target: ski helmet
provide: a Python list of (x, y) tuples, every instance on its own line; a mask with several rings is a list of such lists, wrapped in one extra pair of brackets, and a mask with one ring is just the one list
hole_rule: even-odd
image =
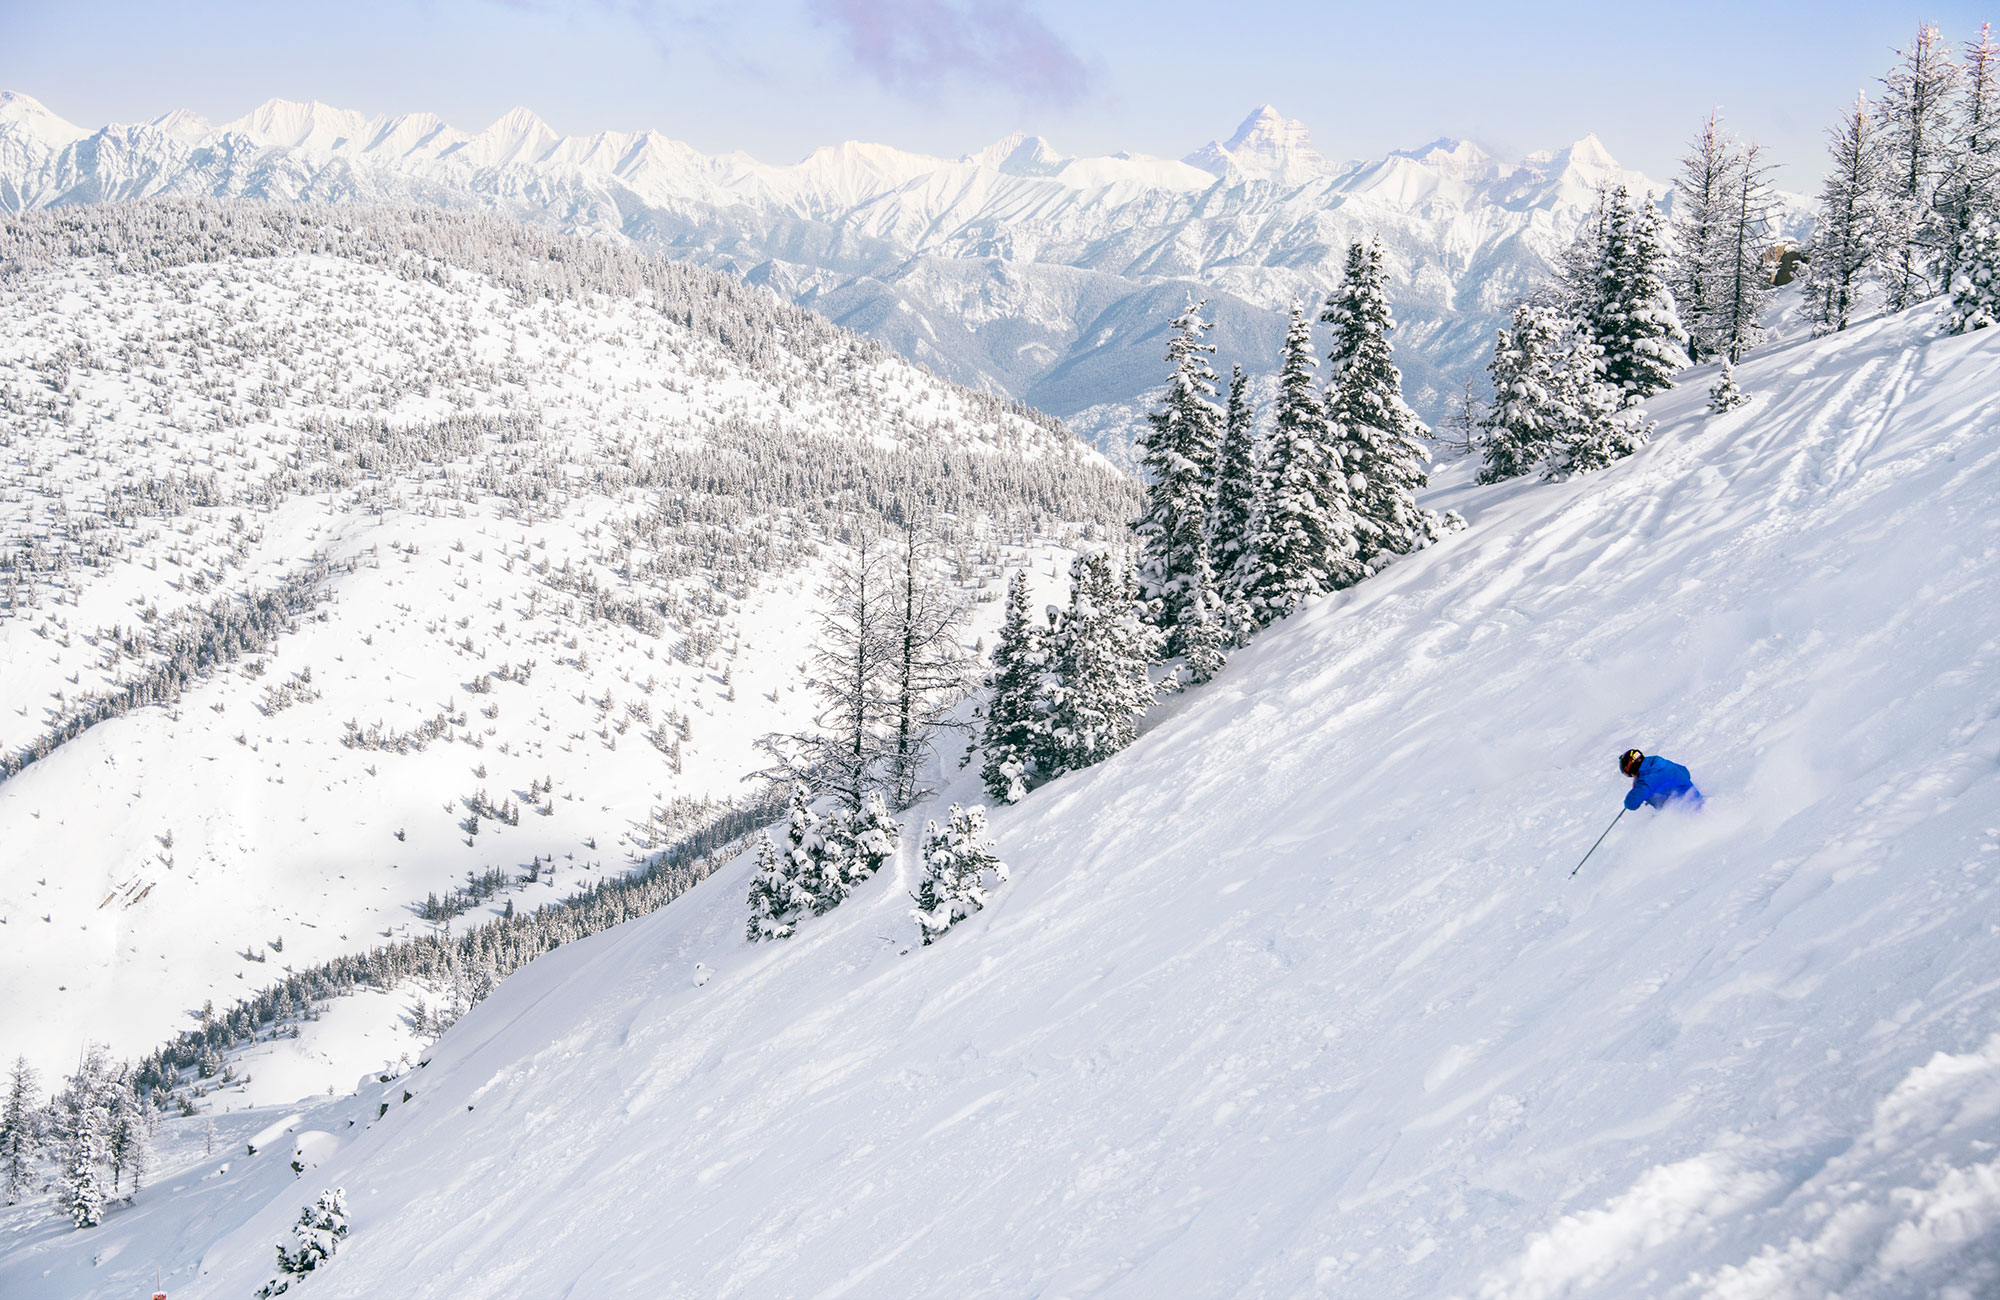
[(1626, 750), (1619, 758), (1618, 763), (1620, 772), (1629, 777), (1635, 775), (1638, 766), (1645, 756), (1641, 751), (1635, 748)]

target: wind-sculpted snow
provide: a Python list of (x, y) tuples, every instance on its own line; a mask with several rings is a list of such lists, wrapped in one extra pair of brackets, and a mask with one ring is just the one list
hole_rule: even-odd
[[(1016, 136), (956, 160), (849, 142), (780, 167), (735, 154), (710, 157), (654, 131), (561, 138), (522, 108), (474, 135), (422, 114), (379, 120), (322, 105), (275, 100), (220, 128), (178, 112), (148, 124), (81, 131), (23, 95), (0, 101), (0, 211), (138, 197), (232, 195), (277, 201), (410, 202), (490, 208), (576, 233), (621, 237), (766, 286), (963, 383), (1020, 398), (1063, 417), (1084, 413), (1106, 451), (1123, 456), (1145, 399), (1159, 383), (1165, 324), (1193, 296), (1209, 298), (1222, 362), (1255, 365), (1275, 354), (1292, 297), (1316, 304), (1337, 279), (1348, 242), (1380, 236), (1395, 280), (1399, 356), (1415, 404), (1434, 413), (1483, 358), (1515, 297), (1537, 285), (1608, 182), (1665, 198), (1664, 184), (1621, 168), (1595, 136), (1509, 164), (1454, 139), (1372, 160), (1332, 164), (1315, 151), (1303, 125), (1261, 107), (1228, 142), (1212, 142), (1184, 159), (1063, 157), (1045, 141)], [(1797, 212), (1786, 218), (1783, 238), (1798, 234)]]
[[(89, 1235), (36, 1219), (0, 1261), (0, 1291), (123, 1297), (161, 1265), (175, 1300), (246, 1295), (299, 1210), (322, 1186), (346, 1186), (354, 1232), (315, 1287), (329, 1296), (603, 1295), (1587, 1297), (1980, 1297), (2000, 1288), (2000, 1045), (2000, 394), (2000, 339), (1936, 337), (1936, 308), (1823, 341), (1775, 346), (1738, 367), (1749, 407), (1707, 416), (1704, 374), (1658, 402), (1659, 436), (1630, 460), (1576, 482), (1439, 490), (1473, 526), (1273, 628), (1206, 688), (1178, 698), (1133, 747), (992, 817), (1012, 883), (935, 947), (914, 948), (909, 857), (785, 944), (743, 943), (744, 860), (657, 914), (550, 954), (518, 974), (441, 1039), (425, 1067), (299, 1119), (343, 1144), (301, 1181), (275, 1156), (181, 1157), (179, 1170)], [(1576, 879), (1567, 873), (1620, 806), (1613, 756), (1632, 744), (1688, 762), (1710, 799), (1701, 815), (1629, 814)]]

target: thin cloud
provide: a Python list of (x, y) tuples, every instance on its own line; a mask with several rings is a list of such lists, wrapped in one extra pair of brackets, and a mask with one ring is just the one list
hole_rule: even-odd
[(888, 89), (911, 99), (934, 101), (953, 83), (974, 81), (1011, 90), (1024, 98), (1059, 107), (1075, 106), (1088, 96), (1085, 62), (1017, 0), (808, 0), (807, 8), (819, 22), (837, 32), (858, 67)]

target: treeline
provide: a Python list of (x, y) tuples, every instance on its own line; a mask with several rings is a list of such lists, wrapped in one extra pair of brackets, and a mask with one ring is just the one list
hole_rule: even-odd
[(158, 1128), (158, 1112), (143, 1102), (132, 1067), (115, 1063), (100, 1043), (87, 1046), (75, 1073), (65, 1078), (63, 1088), (43, 1103), (38, 1076), (24, 1058), (16, 1058), (8, 1078), (4, 1106), (0, 1108), (0, 1188), (8, 1205), (53, 1190), (57, 1207), (78, 1229), (99, 1225), (110, 1202), (122, 1193), (136, 1195), (150, 1166), (152, 1145)]
[(205, 1003), (197, 1025), (135, 1063), (118, 1063), (95, 1043), (59, 1093), (44, 1099), (37, 1076), (23, 1057), (14, 1064), (0, 1116), (0, 1185), (9, 1204), (54, 1192), (56, 1207), (80, 1229), (97, 1225), (113, 1198), (137, 1194), (148, 1167), (159, 1112), (176, 1105), (184, 1116), (196, 1113), (195, 1097), (211, 1079), (229, 1080), (225, 1054), (298, 1020), (316, 1018), (318, 1003), (360, 987), (388, 990), (410, 980), (439, 991), (436, 1006), (418, 1001), (411, 1021), (420, 1033), (438, 1035), (508, 975), (546, 951), (652, 912), (674, 900), (739, 851), (749, 835), (778, 812), (773, 803), (756, 802), (723, 808), (634, 875), (600, 881), (571, 896), (532, 911), (512, 912), (455, 936), (442, 931), (388, 944), (299, 971), (221, 1011)]
[(1842, 331), (1873, 303), (1896, 312), (1947, 292), (1953, 297), (1949, 329), (1958, 333), (2000, 320), (2000, 51), (1987, 24), (1955, 52), (1936, 26), (1924, 23), (1881, 80), (1879, 99), (1871, 105), (1864, 91), (1829, 132), (1829, 165), (1819, 196), (1817, 227), (1805, 250), (1808, 311), (1821, 334)]
[(1249, 378), (1236, 366), (1223, 404), (1199, 303), (1176, 318), (1165, 358), (1171, 368), (1160, 408), (1152, 413), (1138, 445), (1148, 476), (1145, 505), (1130, 530), (1130, 550), (1080, 555), (1071, 568), (1069, 603), (1037, 617), (1029, 607), (1024, 578), (1015, 576), (987, 684), (990, 694), (981, 728), (982, 778), (991, 797), (1011, 803), (1042, 782), (1100, 761), (1135, 738), (1139, 720), (1162, 691), (1205, 682), (1221, 669), (1228, 653), (1311, 598), (1346, 588), (1464, 524), (1419, 506), (1415, 495), (1427, 485), (1427, 428), (1405, 401), (1389, 335), (1394, 325), (1382, 247), (1372, 243), (1350, 245), (1342, 280), (1326, 298), (1318, 319), (1329, 326), (1328, 381), (1323, 388), (1305, 307), (1293, 304), (1271, 420), (1261, 423), (1249, 400)]
[(138, 643), (159, 660), (109, 691), (89, 693), (62, 707), (56, 718), (42, 733), (12, 753), (0, 756), (0, 780), (7, 779), (97, 724), (148, 705), (175, 703), (187, 688), (228, 663), (269, 650), (281, 635), (294, 629), (298, 617), (313, 607), (337, 566), (323, 556), (316, 556), (306, 569), (288, 576), (272, 590), (244, 597), (224, 596), (208, 605), (181, 611)]
[(220, 1012), (205, 1005), (198, 1025), (140, 1060), (134, 1070), (135, 1087), (158, 1103), (190, 1079), (215, 1074), (229, 1048), (256, 1041), (260, 1032), (303, 1013), (314, 1004), (363, 986), (387, 991), (408, 980), (445, 988), (445, 1006), (429, 1016), (427, 1027), (437, 1033), (510, 973), (552, 949), (652, 912), (679, 897), (740, 850), (744, 838), (777, 815), (778, 806), (758, 801), (727, 808), (652, 859), (643, 871), (600, 881), (555, 903), (490, 920), (457, 935), (432, 933), (380, 945), (365, 953), (345, 955), (294, 974)]

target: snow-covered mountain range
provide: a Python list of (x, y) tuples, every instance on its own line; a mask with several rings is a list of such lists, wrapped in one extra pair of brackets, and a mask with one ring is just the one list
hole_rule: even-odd
[[(35, 213), (0, 225), (0, 982), (0, 1050), (54, 1069), (90, 1038), (136, 1058), (183, 1030), (206, 1000), (223, 1010), (296, 968), (551, 901), (629, 872), (748, 793), (760, 734), (800, 729), (817, 709), (798, 672), (810, 649), (818, 573), (846, 530), (903, 507), (934, 511), (937, 567), (992, 625), (1003, 565), (1040, 564), (1088, 530), (1121, 527), (1137, 500), (1132, 483), (1052, 423), (927, 374), (883, 348), (723, 276), (476, 213), (161, 201)], [(482, 878), (456, 919), (421, 905), (467, 887)], [(356, 1068), (285, 1082), (350, 1086)]]
[(1314, 149), (1305, 126), (1263, 106), (1232, 135), (1177, 160), (1137, 156), (1067, 157), (1044, 139), (1015, 135), (955, 160), (855, 142), (819, 149), (793, 165), (768, 165), (740, 153), (709, 156), (654, 130), (564, 138), (523, 108), (472, 134), (424, 113), (388, 118), (277, 99), (220, 126), (180, 110), (147, 122), (83, 130), (20, 93), (0, 92), (0, 211), (161, 195), (480, 205), (577, 233), (610, 234), (763, 284), (960, 382), (1016, 397), (1064, 418), (1115, 453), (1126, 444), (1143, 396), (1160, 382), (1164, 324), (1191, 294), (1210, 299), (1221, 363), (1272, 371), (1290, 299), (1317, 300), (1335, 280), (1348, 242), (1380, 235), (1397, 283), (1398, 344), (1413, 400), (1435, 410), (1442, 394), (1477, 369), (1510, 300), (1536, 281), (1608, 180), (1661, 193), (1661, 183), (1622, 169), (1595, 137), (1509, 164), (1453, 139), (1375, 159), (1334, 164)]
[[(123, 1300), (163, 1277), (173, 1300), (241, 1300), (271, 1273), (273, 1248), (322, 1188), (345, 1187), (352, 1234), (305, 1286), (311, 1295), (449, 1300), (467, 1296), (1462, 1297), (1466, 1300), (1975, 1300), (2000, 1283), (2000, 420), (2000, 330), (1942, 338), (1934, 303), (1821, 341), (1792, 336), (1750, 354), (1735, 371), (1752, 404), (1723, 416), (1706, 409), (1707, 370), (1657, 400), (1654, 442), (1612, 468), (1568, 482), (1471, 487), (1461, 461), (1430, 500), (1462, 509), (1471, 526), (1269, 629), (1208, 685), (1164, 705), (1137, 744), (994, 815), (998, 851), (1013, 871), (985, 911), (921, 949), (910, 916), (915, 828), (895, 863), (787, 942), (745, 943), (746, 856), (659, 912), (537, 960), (457, 1023), (417, 1068), (317, 1102), (170, 1123), (149, 1189), (84, 1233), (35, 1205), (0, 1213), (0, 1293)], [(1613, 756), (1633, 743), (1692, 765), (1706, 809), (1626, 815), (1579, 875), (1571, 868), (1620, 806)], [(940, 800), (977, 798), (970, 774)]]

